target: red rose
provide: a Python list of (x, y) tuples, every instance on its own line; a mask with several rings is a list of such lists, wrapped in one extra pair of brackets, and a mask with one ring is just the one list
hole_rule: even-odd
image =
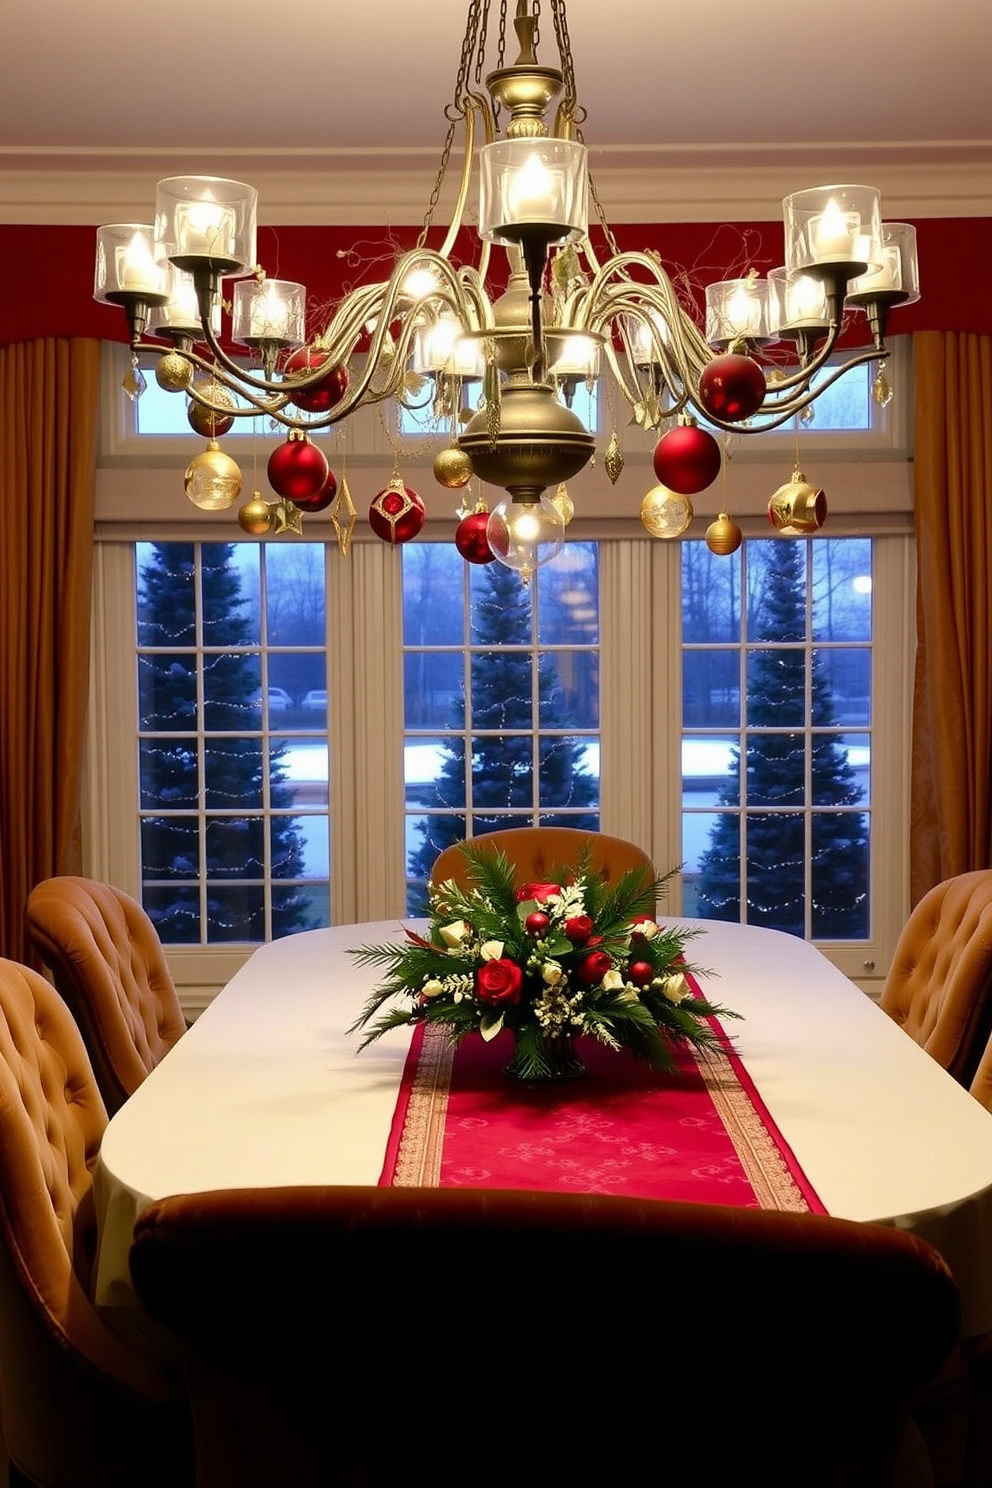
[(479, 1000), (494, 1006), (515, 1005), (520, 1002), (522, 989), (523, 974), (519, 966), (504, 957), (487, 961), (476, 972), (476, 994)]
[(516, 898), (518, 903), (528, 900), (533, 900), (539, 903), (545, 903), (550, 899), (561, 894), (561, 885), (550, 883), (530, 883), (523, 886), (516, 891)]
[(564, 932), (567, 939), (575, 946), (581, 946), (588, 942), (592, 933), (593, 923), (588, 915), (584, 914), (567, 918), (564, 927)]
[(575, 976), (582, 985), (589, 987), (597, 985), (611, 968), (611, 961), (608, 953), (598, 950), (594, 950), (585, 955), (575, 968)]

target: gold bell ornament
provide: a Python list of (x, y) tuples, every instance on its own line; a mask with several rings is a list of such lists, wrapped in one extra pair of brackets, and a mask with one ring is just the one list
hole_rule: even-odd
[(767, 508), (769, 520), (780, 534), (788, 536), (810, 534), (823, 526), (827, 516), (827, 502), (824, 490), (811, 486), (797, 464), (794, 469), (792, 479), (778, 489), (770, 499)]
[(239, 495), (242, 487), (242, 472), (234, 460), (221, 451), (216, 441), (212, 439), (205, 450), (194, 458), (187, 467), (184, 476), (184, 489), (189, 500), (200, 509), (206, 511), (219, 511), (229, 508)]

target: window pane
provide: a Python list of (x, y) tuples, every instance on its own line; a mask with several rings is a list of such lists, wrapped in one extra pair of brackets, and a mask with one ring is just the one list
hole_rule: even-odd
[[(471, 665), (472, 700), (471, 717), (473, 725), (478, 728), (494, 728), (531, 729), (534, 721), (532, 659), (530, 651), (509, 650), (477, 652), (473, 655)], [(543, 674), (545, 686), (551, 685), (545, 668)]]
[(812, 590), (812, 638), (820, 641), (867, 641), (871, 639), (871, 539), (818, 539), (812, 548), (813, 585)]
[(204, 753), (205, 802), (208, 809), (261, 809), (263, 805), (262, 782), (262, 749), (260, 739), (216, 739), (205, 746)]
[(462, 583), (466, 564), (452, 544), (428, 543), (412, 543), (403, 548), (403, 637), (405, 645), (461, 646), (463, 639), (464, 600)]
[(517, 735), (476, 735), (472, 742), (472, 806), (475, 811), (494, 809), (520, 808), (533, 809), (535, 804), (533, 779), (534, 745), (532, 734)]
[(261, 662), (258, 653), (204, 654), (202, 661), (204, 700), (203, 725), (206, 731), (240, 731), (260, 728), (261, 698)]
[(539, 803), (542, 813), (542, 820), (546, 820), (544, 813), (551, 807), (578, 807), (599, 806), (598, 748), (594, 758), (590, 758), (590, 752), (581, 736), (542, 736), (539, 742), (540, 771), (539, 778)]
[(703, 643), (738, 642), (740, 633), (741, 573), (741, 552), (728, 556), (715, 556), (703, 542), (690, 541), (682, 543), (682, 611), (683, 639), (685, 643)]
[[(138, 644), (145, 647), (182, 646), (194, 644), (196, 637), (196, 593), (194, 545), (183, 543), (162, 544), (138, 543), (136, 547), (137, 579), (136, 583)], [(167, 547), (169, 551), (166, 557), (162, 550)]]
[(812, 653), (815, 682), (813, 693), (813, 724), (818, 727), (831, 724), (854, 725), (870, 723), (870, 699), (871, 653), (867, 648), (845, 647), (836, 649), (816, 650)]
[(264, 824), (261, 816), (207, 817), (205, 829), (205, 858), (207, 875), (211, 878), (240, 879), (261, 879), (265, 873)]
[(196, 807), (199, 797), (199, 767), (195, 740), (171, 743), (145, 739), (139, 741), (139, 762), (140, 804), (142, 809)]
[(767, 813), (748, 812), (746, 820), (747, 894), (747, 922), (801, 936), (805, 930), (805, 871), (806, 849), (804, 816), (799, 813)]
[(797, 734), (748, 733), (746, 754), (746, 784), (748, 805), (771, 805), (802, 804), (805, 796), (805, 738)]
[(548, 729), (566, 726), (585, 729), (597, 729), (599, 722), (598, 652), (561, 650), (542, 655), (539, 696), (540, 706), (540, 727)]
[(798, 642), (805, 640), (805, 603), (804, 598), (805, 544), (782, 539), (751, 542), (747, 549), (747, 618), (746, 637), (748, 641)]
[(870, 788), (870, 735), (866, 733), (843, 735), (832, 733), (812, 735), (812, 803), (817, 806), (848, 806), (856, 804), (868, 804)]
[(757, 648), (749, 651), (747, 657), (747, 722), (749, 726), (802, 726), (805, 721), (806, 654), (804, 650), (779, 648)]
[(204, 646), (258, 645), (260, 639), (260, 581), (259, 570), (261, 547), (257, 544), (220, 544), (206, 543), (201, 545), (202, 624)]
[(539, 612), (539, 640), (542, 645), (551, 646), (574, 644), (595, 645), (599, 637), (597, 546), (592, 543), (566, 543), (558, 557), (550, 564), (538, 570)]
[(404, 704), (406, 727), (411, 728), (458, 728), (464, 726), (464, 660), (462, 652), (434, 652), (419, 650), (405, 653), (404, 662)]
[(197, 816), (178, 816), (171, 817), (145, 817), (141, 823), (141, 851), (143, 880), (194, 879), (199, 877), (199, 822)]
[(740, 725), (740, 655), (737, 650), (721, 649), (685, 649), (683, 656), (682, 679), (683, 726), (693, 728), (707, 728)]
[[(323, 545), (308, 543), (291, 543), (285, 545), (273, 544), (266, 547), (265, 584), (267, 639), (269, 647), (323, 647), (325, 634), (325, 566)], [(292, 673), (270, 674), (272, 679), (300, 696), (310, 687), (327, 687), (323, 656), (310, 654), (303, 666), (301, 657)], [(239, 545), (239, 553), (247, 550), (245, 545)], [(285, 658), (277, 657), (276, 661), (284, 664)]]
[(328, 849), (328, 820), (326, 816), (302, 816), (296, 817), (277, 815), (270, 819), (271, 876), (276, 879), (327, 879), (329, 872)]
[(198, 889), (156, 886), (145, 883), (142, 892), (142, 903), (163, 943), (176, 944), (198, 944), (201, 938), (200, 930), (201, 924), (199, 894)]
[(138, 657), (138, 725), (141, 730), (173, 732), (196, 728), (196, 671), (195, 658), (188, 655), (157, 652)]
[(685, 734), (682, 741), (682, 763), (683, 805), (695, 807), (720, 803), (739, 803), (739, 735), (703, 736)]
[(858, 812), (818, 813), (812, 817), (812, 934), (819, 939), (866, 939), (870, 934), (869, 911), (869, 840), (866, 816)]

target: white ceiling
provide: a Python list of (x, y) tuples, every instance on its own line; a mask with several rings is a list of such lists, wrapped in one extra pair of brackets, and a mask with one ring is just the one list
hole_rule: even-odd
[[(194, 0), (121, 6), (118, 0), (4, 0), (0, 22), (0, 222), (146, 220), (157, 178), (186, 170), (239, 176), (260, 185), (262, 221), (419, 221), (446, 128), (441, 112), (453, 89), (466, 7), (464, 0), (325, 0), (322, 6), (286, 8), (249, 0), (229, 9)], [(589, 114), (584, 131), (609, 217), (621, 220), (777, 216), (782, 191), (840, 178), (870, 181), (882, 187), (885, 215), (992, 215), (992, 5), (989, 0), (835, 0), (827, 7), (786, 0), (712, 0), (683, 8), (636, 0), (572, 0), (568, 15), (579, 95)], [(549, 0), (544, 0), (542, 63), (556, 62)]]

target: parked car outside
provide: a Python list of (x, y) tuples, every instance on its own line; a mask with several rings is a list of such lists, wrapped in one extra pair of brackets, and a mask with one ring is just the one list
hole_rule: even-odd
[(305, 694), (302, 701), (302, 708), (307, 711), (316, 712), (326, 712), (327, 704), (327, 689), (312, 689)]

